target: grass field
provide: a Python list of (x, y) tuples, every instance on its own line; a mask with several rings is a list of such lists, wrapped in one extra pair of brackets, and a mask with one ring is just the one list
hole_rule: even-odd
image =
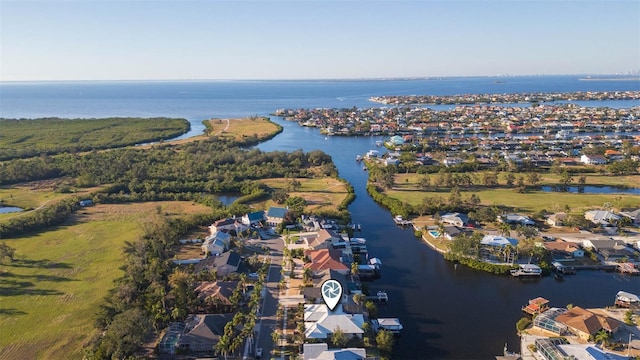
[[(461, 188), (462, 198), (467, 198), (473, 193), (477, 194), (480, 198), (482, 205), (500, 205), (509, 207), (515, 212), (531, 213), (544, 209), (548, 211), (562, 210), (567, 204), (572, 212), (576, 212), (602, 206), (607, 203), (617, 209), (635, 207), (640, 203), (640, 196), (625, 194), (581, 194), (558, 192), (529, 191), (525, 193), (518, 193), (515, 188), (498, 188), (492, 189), (480, 187), (476, 188), (466, 189)], [(449, 188), (438, 191), (421, 191), (418, 186), (418, 179), (423, 175), (409, 174), (400, 174), (395, 177), (396, 186), (391, 190), (386, 190), (385, 193), (392, 197), (416, 206), (426, 197), (439, 195), (446, 200), (450, 192)], [(586, 185), (637, 186), (640, 181), (640, 176), (633, 176), (617, 177), (587, 174)], [(558, 185), (557, 175), (543, 174), (541, 184)], [(433, 182), (434, 175), (429, 175)]]
[[(301, 185), (296, 191), (289, 192), (289, 196), (300, 196), (307, 201), (306, 211), (337, 210), (338, 207), (348, 194), (345, 184), (333, 178), (315, 178), (311, 179), (297, 178)], [(286, 189), (291, 179), (276, 178), (272, 179), (261, 180), (261, 182), (274, 189)], [(282, 206), (269, 199), (261, 202), (249, 204), (256, 209), (267, 209), (272, 206)]]
[(255, 136), (260, 137), (274, 133), (279, 129), (278, 125), (272, 122), (267, 118), (259, 117), (254, 118), (234, 119), (212, 119), (208, 121), (211, 128), (211, 135), (226, 137), (231, 137), (235, 139), (240, 139), (247, 136)]
[[(0, 203), (4, 206), (13, 206), (25, 209), (35, 209), (41, 206), (48, 205), (52, 202), (58, 201), (73, 196), (81, 196), (84, 194), (88, 194), (98, 189), (96, 188), (90, 188), (76, 189), (71, 193), (64, 193), (56, 192), (55, 188), (65, 181), (65, 179), (54, 179), (50, 180), (37, 181), (10, 186), (0, 187)], [(0, 222), (7, 219), (25, 214), (26, 212), (14, 213), (0, 214)]]
[(7, 244), (15, 248), (17, 261), (0, 265), (0, 359), (81, 359), (83, 345), (96, 331), (93, 326), (94, 316), (108, 290), (114, 287), (113, 280), (122, 274), (118, 267), (123, 263), (121, 253), (125, 241), (136, 239), (141, 232), (140, 224), (144, 219), (158, 211), (171, 215), (210, 211), (207, 207), (187, 202), (163, 202), (114, 205), (101, 205), (85, 208), (74, 215), (67, 224), (55, 228), (49, 231), (21, 238), (6, 240)]

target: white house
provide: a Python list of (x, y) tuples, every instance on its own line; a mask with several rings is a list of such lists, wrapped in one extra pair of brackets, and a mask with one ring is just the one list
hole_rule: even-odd
[(585, 219), (588, 220), (597, 225), (603, 225), (605, 226), (614, 224), (620, 220), (620, 216), (609, 211), (603, 210), (592, 210), (585, 212)]
[(607, 163), (607, 159), (602, 155), (589, 155), (583, 154), (580, 159), (580, 162), (587, 165), (603, 165)]
[(225, 219), (221, 219), (216, 221), (211, 225), (209, 226), (210, 232), (212, 235), (218, 232), (224, 231), (228, 232), (229, 231), (233, 231), (237, 234), (246, 230), (248, 226), (244, 224), (236, 218), (227, 218)]
[(498, 247), (503, 247), (509, 245), (516, 247), (518, 243), (517, 239), (496, 235), (485, 235), (481, 241), (481, 245), (491, 246)]
[(533, 220), (526, 216), (517, 214), (506, 214), (498, 217), (498, 221), (501, 222), (509, 224), (517, 224), (525, 226), (532, 226), (536, 224)]
[(324, 304), (305, 304), (304, 320), (305, 324), (305, 338), (310, 339), (329, 339), (335, 330), (339, 328), (349, 339), (354, 336), (361, 338), (364, 332), (361, 328), (364, 323), (364, 318), (362, 314), (348, 314), (344, 313), (341, 305), (337, 306), (334, 311), (330, 311), (328, 307)]
[(328, 350), (328, 343), (316, 343), (312, 344), (303, 344), (303, 352), (304, 360), (361, 360), (366, 358), (366, 350), (363, 348), (350, 348), (334, 349)]
[(559, 212), (549, 216), (546, 220), (546, 223), (551, 226), (556, 227), (562, 226), (564, 222), (567, 218), (567, 214), (564, 212)]
[(247, 226), (256, 225), (260, 223), (264, 220), (264, 211), (256, 211), (258, 212), (254, 212), (248, 213), (242, 216), (241, 221), (243, 225)]
[(442, 217), (440, 218), (441, 222), (452, 225), (460, 227), (462, 227), (466, 226), (469, 221), (469, 217), (465, 214), (457, 213), (448, 213), (440, 216)]
[(228, 247), (231, 237), (228, 233), (222, 232), (216, 232), (216, 233), (206, 238), (201, 247), (203, 253), (216, 254), (220, 254), (224, 252)]
[(621, 215), (631, 219), (632, 223), (635, 224), (640, 224), (640, 208), (630, 211), (621, 211), (620, 214)]

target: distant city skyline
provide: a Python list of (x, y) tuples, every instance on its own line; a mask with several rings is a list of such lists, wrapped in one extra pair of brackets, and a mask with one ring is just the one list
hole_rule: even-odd
[(402, 1), (274, 1), (162, 1), (0, 0), (0, 81), (103, 80), (280, 80), (412, 78), (466, 76), (600, 74), (637, 74), (640, 69), (640, 1), (503, 1), (499, 0), (479, 1)]

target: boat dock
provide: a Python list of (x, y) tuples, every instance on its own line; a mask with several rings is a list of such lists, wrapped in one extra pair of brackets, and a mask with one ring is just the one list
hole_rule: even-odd
[(619, 263), (617, 269), (620, 273), (633, 275), (637, 276), (640, 275), (640, 271), (635, 267), (633, 263)]
[(371, 301), (377, 302), (384, 303), (388, 302), (388, 296), (386, 292), (387, 291), (379, 291), (373, 296), (366, 296), (365, 299)]
[(398, 215), (394, 217), (394, 221), (396, 225), (401, 226), (408, 226), (412, 225), (412, 222), (408, 220), (402, 219), (404, 218), (400, 215)]

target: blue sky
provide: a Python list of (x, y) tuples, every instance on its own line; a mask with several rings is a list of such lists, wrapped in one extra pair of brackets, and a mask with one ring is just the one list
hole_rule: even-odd
[(546, 74), (612, 74), (640, 70), (640, 1), (519, 1), (429, 1), (310, 1), (306, 0), (290, 1), (84, 1), (78, 0), (56, 1), (0, 0), (0, 81), (42, 80), (155, 80), (178, 79), (314, 79)]

